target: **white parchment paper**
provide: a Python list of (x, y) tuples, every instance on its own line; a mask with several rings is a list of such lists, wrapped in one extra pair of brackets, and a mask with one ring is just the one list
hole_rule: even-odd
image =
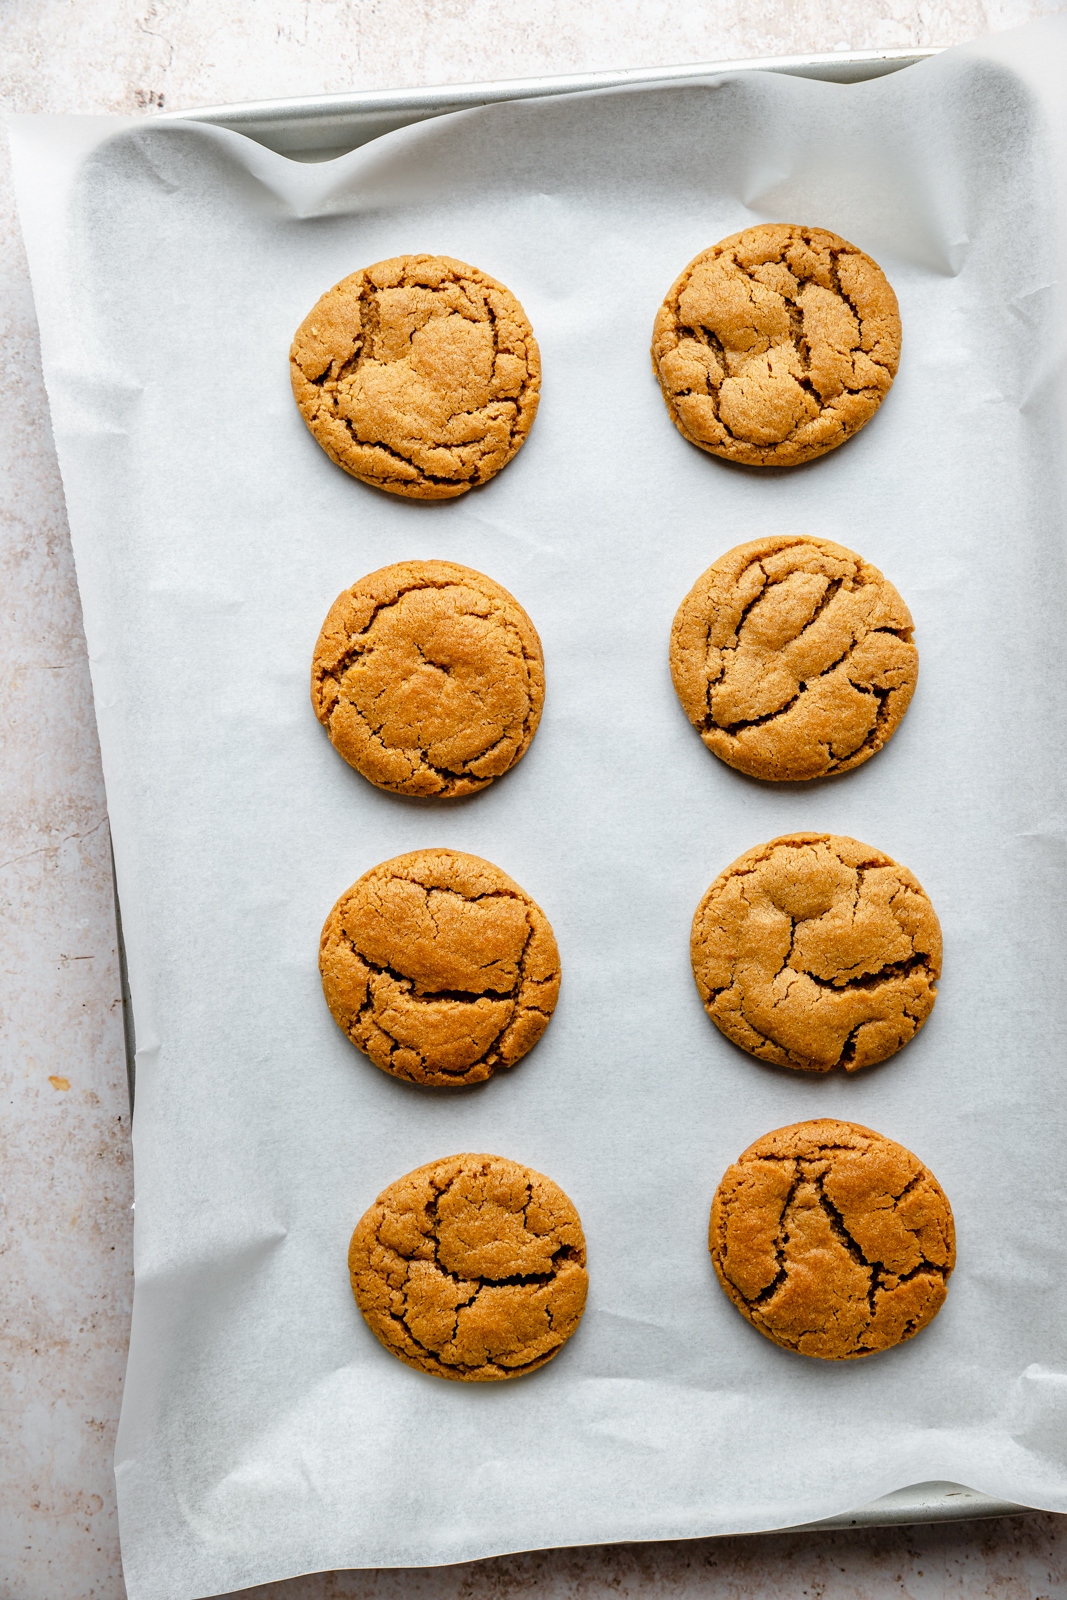
[[(117, 1465), (126, 1581), (132, 1600), (184, 1600), (317, 1568), (441, 1563), (536, 1546), (761, 1530), (840, 1512), (910, 1482), (949, 1478), (1011, 1500), (1067, 1512), (1067, 1096), (1064, 1083), (1065, 730), (1062, 211), (1067, 25), (1054, 19), (856, 87), (762, 75), (486, 108), (404, 130), (324, 166), (302, 167), (223, 130), (77, 118), (13, 118), (15, 165), (89, 641), (137, 1024), (136, 1304)], [(786, 528), (857, 547), (896, 583), (913, 611), (923, 666), (914, 704), (887, 751), (837, 781), (777, 787), (746, 780), (709, 756), (674, 699), (666, 660), (670, 618), (697, 574), (736, 542)], [(765, 1067), (728, 1045), (703, 1014), (688, 966), (689, 919), (709, 881), (744, 848), (797, 827), (843, 831), (883, 849), (915, 870), (942, 918), (946, 950), (940, 1001), (918, 1040), (880, 1069), (817, 1080)], [(528, 444), (492, 484), (456, 502), (423, 505), (382, 495), (336, 470), (306, 432), (288, 391), (287, 344), (321, 291), (361, 264), (421, 249), (466, 258), (509, 284), (531, 316), (544, 356), (543, 404)], [(737, 470), (690, 447), (671, 426), (648, 362), (651, 319), (675, 275), (697, 251), (753, 220), (805, 221), (841, 232), (881, 261), (900, 297), (905, 335), (899, 379), (875, 420), (842, 450), (794, 472)], [(740, 1318), (716, 1287), (706, 1248), (707, 1208), (724, 1167), (765, 1130), (822, 1114), (863, 1122), (906, 1144), (932, 1166), (955, 1206), (960, 1259), (944, 1312), (914, 1343), (859, 1363), (825, 1364), (778, 1350)], [(545, 1039), (516, 1070), (470, 1092), (421, 1092), (377, 1072), (339, 1033), (322, 1002), (316, 963), (319, 928), (339, 891), (384, 857), (440, 843), (486, 855), (519, 880), (549, 914), (563, 955), (563, 996)], [(363, 572), (411, 556), (460, 560), (504, 583), (530, 612), (545, 644), (549, 694), (538, 738), (516, 771), (467, 803), (413, 803), (375, 791), (336, 756), (308, 705), (309, 654), (330, 601)], [(577, 1202), (588, 1237), (592, 1291), (581, 1330), (548, 1368), (509, 1385), (451, 1385), (407, 1370), (377, 1345), (354, 1308), (344, 1262), (351, 1227), (384, 1185), (423, 1162), (461, 1150), (499, 1152), (550, 1174)]]

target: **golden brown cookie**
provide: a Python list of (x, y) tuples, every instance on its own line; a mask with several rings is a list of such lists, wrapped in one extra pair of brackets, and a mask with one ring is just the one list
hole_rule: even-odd
[(713, 754), (748, 775), (771, 781), (805, 780), (843, 772), (861, 764), (886, 744), (905, 714), (916, 684), (918, 664), (910, 613), (894, 587), (861, 556), (828, 540), (780, 534), (739, 545), (717, 560), (697, 581), (675, 615), (669, 658), (675, 689), (688, 716)]
[(515, 1162), (493, 1155), (461, 1154), (425, 1165), (386, 1188), (356, 1226), (349, 1250), (350, 1281), (360, 1311), (379, 1341), (405, 1364), (433, 1375), (463, 1381), (494, 1381), (529, 1373), (553, 1358), (578, 1327), (587, 1294), (586, 1243), (578, 1215), (567, 1195), (550, 1179)]
[(694, 258), (673, 285), (655, 320), (652, 359), (672, 420), (687, 439), (708, 452), (751, 466), (792, 466), (821, 455), (844, 442), (871, 419), (893, 382), (900, 358), (901, 328), (896, 297), (880, 268), (870, 257), (832, 232), (798, 225), (764, 223), (734, 234)]
[(858, 1124), (817, 1119), (779, 1129), (756, 1141), (723, 1176), (712, 1206), (708, 1245), (720, 1284), (733, 1303), (761, 1333), (784, 1348), (828, 1360), (853, 1359), (900, 1344), (925, 1327), (940, 1310), (955, 1261), (954, 1223), (949, 1202), (931, 1172), (906, 1148)]
[(550, 924), (538, 906), (500, 869), (479, 857), (448, 849), (426, 849), (399, 856), (372, 868), (338, 899), (325, 923), (320, 944), (320, 970), (325, 997), (338, 1026), (382, 1070), (413, 1083), (449, 1087), (477, 1083), (514, 1064), (541, 1038), (557, 1002), (560, 982), (560, 957)]
[(307, 426), (330, 458), (352, 476), (392, 493), (425, 500), (453, 498), (488, 480), (512, 459), (530, 431), (539, 399), (541, 357), (523, 307), (504, 285), (461, 261), (434, 255), (407, 255), (378, 263), (348, 276), (321, 297), (298, 329), (289, 355), (293, 392)]
[(506, 590), (475, 570), (442, 560), (401, 562), (369, 574), (339, 596), (325, 619), (313, 656), (311, 694), (314, 710), (342, 757), (378, 787), (402, 794), (451, 798), (481, 790), (516, 763), (527, 750), (539, 723), (544, 695), (544, 671), (540, 640), (527, 614)]
[(890, 1057), (913, 1037), (929, 1015), (936, 998), (942, 951), (940, 925), (931, 903), (912, 873), (880, 852), (849, 837), (798, 832), (777, 838), (744, 853), (715, 880), (700, 902), (692, 924), (691, 953), (694, 976), (707, 1013), (728, 1039), (764, 1061), (809, 1072), (827, 1072), (840, 1065), (850, 1072)]

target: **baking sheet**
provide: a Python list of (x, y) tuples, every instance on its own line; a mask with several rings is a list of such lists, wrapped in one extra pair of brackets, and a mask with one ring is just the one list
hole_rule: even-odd
[[(222, 129), (125, 127), (118, 119), (12, 119), (16, 172), (86, 616), (138, 1032), (136, 1302), (118, 1464), (124, 1563), (132, 1600), (182, 1600), (318, 1568), (431, 1564), (544, 1545), (746, 1531), (819, 1519), (912, 1481), (946, 1479), (1022, 1503), (1067, 1510), (1062, 1028), (1064, 594), (1058, 157), (1067, 30), (1051, 20), (861, 86), (728, 76), (697, 88), (620, 92), (476, 110), (396, 133), (332, 164), (302, 167)], [(858, 772), (825, 784), (766, 789), (709, 758), (674, 701), (665, 656), (671, 615), (697, 573), (734, 542), (784, 527), (841, 538), (881, 566), (912, 606), (922, 658), (920, 690), (893, 744)], [(803, 826), (852, 833), (908, 863), (930, 893), (946, 931), (946, 972), (934, 1017), (900, 1057), (855, 1079), (799, 1080), (734, 1052), (703, 1017), (687, 965), (688, 920), (710, 878), (752, 842)], [(424, 507), (380, 496), (335, 471), (305, 432), (287, 391), (287, 340), (320, 290), (360, 263), (424, 247), (473, 260), (515, 289), (536, 326), (547, 378), (532, 438), (498, 480), (460, 501)], [(900, 378), (875, 421), (844, 449), (799, 471), (755, 475), (697, 453), (670, 426), (647, 362), (651, 316), (681, 264), (726, 232), (762, 219), (807, 219), (842, 232), (880, 259), (900, 295), (906, 340)], [(932, 1165), (956, 1208), (961, 1259), (944, 1312), (914, 1344), (855, 1365), (823, 1366), (775, 1349), (746, 1326), (715, 1288), (705, 1246), (707, 1204), (724, 1166), (765, 1129), (811, 1115), (845, 1115), (900, 1139)], [(544, 1041), (513, 1073), (464, 1094), (424, 1095), (373, 1070), (336, 1031), (317, 990), (316, 935), (337, 892), (378, 859), (437, 842), (487, 855), (518, 879), (551, 916), (564, 959), (564, 994)], [(309, 650), (333, 595), (365, 570), (407, 556), (455, 558), (501, 580), (529, 610), (544, 640), (549, 689), (542, 729), (519, 769), (481, 795), (448, 807), (380, 795), (339, 762), (306, 704)], [(580, 1332), (550, 1367), (516, 1384), (470, 1388), (422, 1379), (381, 1351), (354, 1311), (343, 1265), (348, 1232), (380, 1187), (421, 1162), (458, 1149), (493, 1149), (550, 1173), (577, 1202), (590, 1243), (591, 1299)]]

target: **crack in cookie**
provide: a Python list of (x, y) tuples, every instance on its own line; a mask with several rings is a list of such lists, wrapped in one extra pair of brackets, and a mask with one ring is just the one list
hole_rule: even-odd
[(430, 1163), (389, 1186), (360, 1220), (352, 1236), (348, 1262), (353, 1293), (363, 1317), (382, 1344), (408, 1366), (442, 1377), (463, 1381), (493, 1381), (528, 1374), (551, 1359), (574, 1332), (583, 1313), (587, 1289), (586, 1246), (578, 1214), (566, 1194), (549, 1179), (514, 1162), (491, 1155), (463, 1154)]
[(313, 655), (311, 697), (315, 713), (342, 757), (376, 786), (400, 794), (454, 798), (479, 791), (514, 766), (526, 752), (538, 727), (544, 698), (544, 669), (540, 640), (527, 614), (504, 588), (472, 569), (442, 560), (401, 562), (367, 575), (336, 599), (323, 624)]
[(925, 1327), (940, 1310), (955, 1261), (954, 1223), (949, 1202), (931, 1172), (906, 1148), (860, 1125), (819, 1119), (780, 1129), (756, 1141), (723, 1176), (712, 1206), (708, 1243), (719, 1282), (733, 1303), (761, 1333), (784, 1348), (827, 1360), (855, 1359), (899, 1344)]
[(453, 498), (490, 479), (515, 456), (533, 424), (540, 392), (540, 358), (534, 335), (521, 305), (504, 285), (462, 262), (443, 256), (413, 255), (386, 260), (350, 275), (323, 295), (298, 329), (289, 355), (293, 393), (309, 430), (332, 460), (355, 478), (397, 495), (426, 500)]
[(827, 540), (791, 535), (776, 535), (738, 545), (704, 571), (679, 608), (671, 630), (670, 661), (673, 682), (682, 706), (710, 751), (735, 769), (770, 782), (801, 781), (843, 773), (865, 762), (889, 741), (905, 714), (917, 683), (918, 661), (909, 609), (881, 572), (851, 550)]
[(654, 321), (652, 363), (673, 421), (688, 441), (713, 454), (752, 466), (793, 466), (835, 449), (870, 420), (890, 388), (899, 363), (901, 328), (896, 296), (878, 265), (855, 246), (825, 230), (785, 224), (764, 224), (734, 234), (694, 258), (673, 285)]
[(702, 899), (692, 922), (691, 955), (694, 977), (708, 1016), (728, 1039), (764, 1062), (820, 1074), (842, 1066), (848, 1073), (889, 1058), (914, 1036), (935, 1006), (942, 951), (940, 926), (932, 905), (912, 873), (888, 857), (848, 837), (812, 833), (781, 836), (742, 855), (715, 880)]
[(373, 868), (338, 899), (322, 931), (319, 962), (324, 994), (334, 1019), (354, 1044), (382, 1070), (406, 1081), (437, 1087), (463, 1086), (485, 1081), (497, 1070), (510, 1068), (532, 1048), (547, 1027), (559, 995), (560, 965), (557, 944), (545, 914), (507, 875), (481, 858), (448, 849), (431, 849), (400, 856)]

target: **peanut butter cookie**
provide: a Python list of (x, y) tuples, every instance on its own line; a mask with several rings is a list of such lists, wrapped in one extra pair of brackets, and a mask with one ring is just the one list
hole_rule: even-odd
[(529, 1373), (552, 1359), (579, 1326), (587, 1294), (586, 1247), (579, 1217), (571, 1201), (552, 1180), (512, 1161), (492, 1155), (461, 1154), (425, 1165), (386, 1188), (356, 1226), (349, 1250), (350, 1281), (359, 1310), (379, 1341), (405, 1364), (438, 1377), (475, 1382), (501, 1380)]
[(477, 1083), (514, 1064), (532, 1048), (546, 1028), (558, 998), (561, 962), (552, 929), (540, 908), (501, 870), (479, 857), (448, 849), (425, 849), (396, 857), (370, 870), (339, 898), (327, 919), (320, 942), (320, 970), (326, 1002), (341, 1029), (382, 1070), (413, 1083), (448, 1087)]
[(756, 1141), (724, 1175), (713, 1202), (708, 1244), (719, 1282), (731, 1301), (760, 1332), (782, 1347), (827, 1360), (855, 1359), (893, 1346), (913, 1337), (935, 1317), (944, 1301), (955, 1258), (954, 1224), (949, 1202), (931, 1172), (906, 1148), (858, 1124), (818, 1119), (779, 1129)]
[(380, 262), (348, 276), (323, 295), (298, 329), (289, 355), (293, 393), (309, 430), (333, 461), (357, 479), (395, 494), (423, 500), (451, 499), (488, 480), (512, 459), (526, 438), (536, 413), (540, 386), (540, 357), (532, 329), (519, 302), (501, 283), (463, 262), (438, 255), (407, 255)]
[(699, 448), (733, 461), (755, 466), (793, 466), (835, 449), (870, 420), (891, 386), (900, 359), (901, 327), (896, 296), (874, 260), (835, 234), (820, 229), (784, 224), (763, 224), (735, 234), (697, 256), (674, 283), (655, 320), (652, 348), (653, 364), (672, 418), (682, 434)]
[(824, 1073), (840, 1065), (850, 1072), (888, 1058), (910, 1040), (928, 1018), (936, 999), (942, 952), (940, 925), (930, 902), (912, 873), (881, 853), (849, 837), (796, 832), (745, 852), (715, 880), (701, 901), (692, 924), (691, 953), (694, 976), (707, 1013), (727, 1038), (761, 1060), (803, 1071)]
[(342, 757), (378, 787), (397, 793), (449, 798), (479, 791), (515, 764), (527, 750), (539, 723), (544, 695), (544, 671), (540, 640), (527, 614), (505, 589), (474, 570), (447, 561), (402, 562), (369, 574), (339, 596), (327, 616), (314, 651), (311, 692), (314, 710)]
[(707, 569), (681, 604), (671, 630), (670, 663), (675, 689), (688, 716), (713, 754), (747, 775), (773, 781), (805, 780), (843, 772), (862, 764), (887, 743), (907, 710), (918, 675), (918, 653), (912, 641), (912, 616), (894, 587), (860, 555), (827, 540), (780, 534), (736, 546)]

